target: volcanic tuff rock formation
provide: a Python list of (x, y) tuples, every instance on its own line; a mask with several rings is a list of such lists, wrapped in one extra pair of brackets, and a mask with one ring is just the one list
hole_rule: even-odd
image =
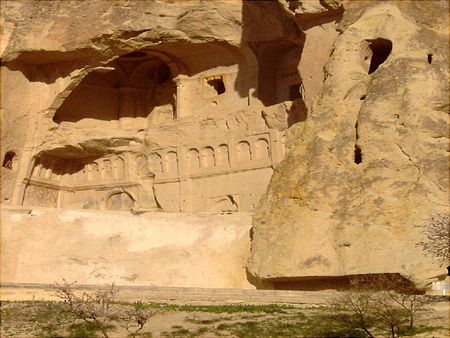
[(300, 285), (305, 282), (305, 277), (327, 277), (379, 273), (398, 273), (417, 282), (422, 286), (431, 278), (444, 274), (446, 262), (434, 262), (416, 245), (423, 237), (422, 231), (417, 226), (433, 214), (448, 211), (448, 3), (439, 1), (395, 2), (357, 2), (346, 3), (344, 16), (338, 28), (341, 33), (335, 42), (331, 57), (325, 68), (326, 79), (319, 97), (309, 113), (305, 126), (294, 125), (291, 129), (291, 147), (286, 158), (275, 171), (261, 205), (255, 213), (249, 270), (263, 280), (279, 285)]
[[(163, 213), (156, 218), (139, 215), (147, 211), (231, 213), (254, 210), (267, 186), (273, 171), (284, 155), (285, 130), (294, 123), (304, 123), (307, 113), (323, 82), (322, 68), (328, 57), (336, 34), (335, 23), (342, 13), (338, 7), (323, 6), (319, 0), (304, 11), (308, 24), (301, 30), (286, 3), (273, 1), (107, 1), (19, 1), (2, 1), (1, 85), (2, 89), (2, 203), (9, 205), (2, 214), (2, 243), (8, 254), (2, 256), (2, 282), (31, 282), (39, 276), (39, 283), (53, 282), (60, 271), (73, 270), (79, 283), (103, 283), (94, 268), (100, 264), (107, 270), (121, 270), (119, 282), (133, 276), (131, 283), (225, 287), (251, 287), (246, 279), (243, 255), (249, 248), (248, 230), (250, 225), (248, 214), (210, 217), (211, 231), (200, 237), (194, 235), (204, 224), (191, 218), (194, 241), (177, 241), (166, 247), (157, 246), (148, 236), (139, 235), (145, 242), (139, 257), (140, 262), (174, 259), (176, 264), (164, 264), (164, 278), (155, 279), (154, 271), (143, 271), (135, 261), (133, 241), (118, 243), (109, 239), (122, 238), (127, 229), (136, 234), (154, 232), (156, 219), (171, 219)], [(86, 224), (76, 229), (63, 218), (55, 217), (60, 211), (38, 212), (39, 208), (85, 209)], [(212, 278), (198, 272), (204, 268), (190, 268), (197, 252), (209, 253), (211, 266), (229, 265), (229, 275), (221, 268)], [(117, 214), (108, 222), (97, 223), (110, 236), (104, 240), (91, 235), (87, 224), (98, 217), (108, 219), (108, 209)], [(159, 234), (164, 237), (182, 238), (175, 223)], [(213, 253), (227, 248), (237, 253), (223, 261)], [(27, 254), (34, 247), (38, 253), (30, 266)], [(48, 274), (39, 274), (44, 266), (54, 266)], [(90, 259), (86, 269), (85, 258), (77, 253), (88, 253)], [(25, 223), (36, 229), (42, 230), (28, 233)], [(299, 64), (305, 69), (304, 80), (300, 77)], [(218, 247), (205, 251), (208, 241)], [(223, 223), (227, 224), (225, 232), (216, 231)], [(129, 223), (123, 215), (131, 210)], [(34, 238), (42, 231), (40, 241)], [(178, 268), (186, 263), (185, 270)]]
[[(249, 273), (266, 282), (296, 281), (301, 277), (324, 277), (371, 273), (399, 273), (419, 281), (439, 274), (439, 269), (413, 245), (422, 238), (415, 225), (434, 212), (445, 209), (447, 193), (447, 37), (446, 1), (393, 2), (321, 0), (295, 1), (162, 0), (148, 1), (19, 1), (2, 1), (1, 87), (2, 95), (2, 203), (14, 206), (109, 210), (230, 213), (255, 210)], [(259, 208), (258, 202), (272, 180)]]
[[(249, 3), (218, 1), (48, 1), (42, 2), (10, 1), (3, 3), (2, 83), (4, 120), (2, 132), (3, 154), (3, 201), (14, 205), (115, 210), (135, 208), (148, 210), (233, 212), (253, 210), (270, 179), (272, 168), (284, 155), (284, 133), (288, 126), (300, 119), (288, 111), (293, 99), (300, 97), (301, 80), (297, 67), (302, 40), (300, 32), (279, 3)], [(260, 33), (259, 26), (263, 18), (269, 19), (271, 29)], [(286, 54), (280, 58), (273, 58), (280, 50)], [(281, 122), (276, 124), (265, 122), (271, 118)], [(269, 103), (272, 107), (265, 113), (261, 113)]]

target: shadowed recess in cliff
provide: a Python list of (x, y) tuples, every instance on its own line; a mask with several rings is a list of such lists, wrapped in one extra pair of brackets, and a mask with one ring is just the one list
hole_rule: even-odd
[(405, 289), (414, 290), (419, 293), (421, 292), (416, 289), (412, 281), (398, 273), (384, 273), (382, 274), (363, 274), (355, 275), (333, 276), (307, 277), (287, 277), (281, 278), (265, 279), (264, 282), (272, 285), (273, 289), (278, 290), (295, 290), (308, 291), (331, 290), (336, 290), (343, 291), (355, 289), (355, 282), (360, 281), (364, 281), (366, 287), (373, 285), (382, 289), (394, 288), (398, 287), (402, 288), (398, 291), (404, 291)]
[(242, 1), (242, 33), (241, 42), (249, 46), (255, 55), (258, 71), (257, 87), (253, 89), (253, 95), (258, 97), (266, 107), (285, 101), (291, 101), (301, 98), (300, 90), (302, 82), (298, 67), (305, 39), (305, 34), (299, 30), (294, 20), (285, 13), (279, 3), (262, 1)]
[(47, 84), (52, 84), (59, 78), (66, 77), (70, 75), (74, 70), (81, 69), (89, 65), (99, 64), (94, 60), (100, 56), (97, 50), (90, 48), (83, 48), (78, 50), (68, 51), (45, 51), (41, 50), (17, 52), (14, 55), (2, 60), (2, 64), (10, 70), (22, 72), (27, 79), (31, 82), (43, 82)]
[[(208, 43), (200, 44), (178, 43), (170, 43), (147, 49), (143, 49), (120, 56), (105, 67), (100, 67), (92, 71), (84, 77), (80, 84), (73, 89), (57, 110), (53, 119), (56, 123), (67, 122), (77, 123), (81, 120), (95, 120), (98, 128), (100, 123), (126, 128), (147, 128), (146, 118), (152, 113), (153, 121), (170, 120), (183, 115), (182, 110), (188, 109), (186, 99), (181, 99), (185, 94), (181, 93), (181, 88), (185, 91), (189, 91), (193, 81), (201, 80), (201, 91), (199, 99), (206, 99), (214, 103), (217, 97), (228, 91), (233, 92), (249, 92), (248, 83), (249, 74), (247, 68), (238, 66), (246, 63), (245, 57), (237, 48), (224, 43)], [(238, 74), (243, 68), (248, 72), (244, 75)], [(211, 69), (217, 69), (211, 76)], [(238, 70), (236, 75), (229, 73)], [(221, 98), (221, 102), (228, 99)]]

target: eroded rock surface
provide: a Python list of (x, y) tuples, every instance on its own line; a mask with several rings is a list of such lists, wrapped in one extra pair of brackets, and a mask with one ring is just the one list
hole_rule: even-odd
[(2, 283), (30, 283), (51, 284), (62, 280), (77, 281), (82, 284), (108, 284), (114, 281), (120, 285), (151, 285), (187, 287), (232, 288), (248, 289), (253, 287), (247, 280), (244, 266), (248, 257), (249, 247), (248, 232), (251, 225), (251, 213), (237, 213), (230, 215), (195, 215), (180, 213), (148, 213), (132, 215), (123, 211), (105, 211), (42, 209), (25, 212), (18, 210), (2, 208), (2, 248), (1, 267)]
[(301, 284), (305, 277), (323, 277), (378, 273), (398, 273), (413, 280), (422, 286), (445, 271), (445, 262), (435, 262), (416, 245), (422, 238), (421, 230), (417, 226), (435, 212), (448, 212), (448, 25), (446, 14), (448, 9), (446, 2), (371, 2), (345, 2), (345, 13), (340, 25), (341, 33), (335, 42), (331, 58), (325, 68), (326, 78), (319, 97), (308, 116), (305, 126), (292, 126), (288, 142), (291, 146), (286, 158), (275, 171), (267, 192), (254, 217), (252, 251), (249, 267), (250, 271), (261, 279), (274, 283), (290, 281)]

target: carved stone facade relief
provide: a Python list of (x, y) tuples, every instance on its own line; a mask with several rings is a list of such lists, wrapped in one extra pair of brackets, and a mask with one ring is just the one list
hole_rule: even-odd
[[(147, 197), (152, 194), (153, 177), (147, 169), (147, 159), (144, 155), (123, 154), (106, 156), (101, 158), (75, 159), (64, 159), (47, 155), (37, 158), (35, 161), (31, 176), (27, 181), (23, 204), (31, 206), (49, 206), (67, 208), (104, 209), (121, 210), (134, 207), (138, 207), (146, 209), (156, 209), (156, 203), (153, 196)], [(147, 195), (144, 204), (138, 204), (134, 196)], [(147, 184), (140, 184), (146, 181), (150, 181), (150, 192)], [(41, 200), (43, 195), (48, 196), (43, 201), (36, 203)], [(128, 202), (127, 196), (129, 196), (133, 203)], [(113, 194), (118, 196), (112, 198)]]
[[(25, 205), (37, 205), (36, 201), (46, 188), (52, 197), (47, 204), (62, 208), (80, 208), (117, 210), (136, 209), (191, 212), (204, 211), (220, 212), (251, 211), (256, 206), (270, 179), (273, 169), (283, 158), (285, 128), (274, 128), (267, 124), (261, 113), (266, 101), (272, 104), (290, 99), (289, 86), (299, 84), (295, 46), (283, 44), (274, 49), (265, 49), (258, 59), (249, 49), (244, 51), (221, 43), (205, 43), (192, 48), (186, 45), (160, 46), (123, 55), (103, 67), (92, 69), (66, 96), (55, 112), (53, 121), (63, 140), (66, 132), (93, 147), (89, 154), (104, 154), (93, 158), (80, 146), (73, 153), (55, 152), (45, 148), (35, 154), (22, 188), (24, 192), (19, 198)], [(274, 71), (271, 77), (257, 76), (264, 63)], [(283, 58), (274, 63), (272, 56), (282, 50)], [(286, 109), (273, 109), (286, 115)], [(274, 117), (285, 121), (288, 115)], [(261, 93), (255, 93), (257, 87)]]

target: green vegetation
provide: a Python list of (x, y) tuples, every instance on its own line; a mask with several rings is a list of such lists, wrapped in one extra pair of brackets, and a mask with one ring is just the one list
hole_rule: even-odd
[[(412, 336), (429, 332), (433, 335), (444, 328), (436, 326), (410, 326), (412, 315), (420, 314), (423, 307), (422, 299), (411, 295), (398, 296), (390, 291), (381, 298), (379, 294), (374, 298), (367, 297), (366, 290), (361, 290), (357, 293), (343, 293), (328, 306), (304, 308), (285, 305), (182, 305), (135, 302), (136, 303), (114, 302), (115, 291), (110, 289), (88, 295), (76, 295), (65, 285), (65, 302), (1, 302), (0, 306), (2, 323), (0, 337), (82, 338), (117, 337), (128, 337), (151, 338), (153, 332), (159, 331), (161, 336), (170, 338), (179, 337), (201, 337), (205, 338), (230, 336), (246, 338), (297, 337), (347, 337), (364, 338), (372, 336), (386, 336), (386, 325), (395, 324), (395, 337)], [(376, 298), (384, 307), (397, 305), (391, 316), (380, 321), (376, 316), (383, 313), (373, 303)], [(356, 313), (348, 306), (358, 304)], [(402, 301), (401, 305), (395, 301)], [(153, 319), (154, 314), (159, 317)]]
[(228, 314), (239, 313), (264, 313), (268, 314), (273, 313), (288, 313), (288, 311), (294, 308), (294, 306), (273, 304), (265, 305), (250, 305), (246, 304), (230, 305), (182, 305), (168, 304), (146, 303), (137, 302), (132, 304), (137, 308), (148, 309), (156, 309), (164, 311), (198, 312), (215, 313), (219, 314), (224, 313)]
[[(194, 318), (188, 318), (184, 321), (193, 323), (198, 324), (208, 325), (224, 321), (227, 321), (232, 320), (232, 317), (217, 317), (219, 318), (208, 319), (204, 319), (202, 320)], [(241, 318), (243, 318), (242, 316)]]
[(402, 332), (414, 332), (415, 328), (415, 321), (422, 315), (431, 311), (431, 302), (428, 297), (418, 294), (413, 284), (406, 279), (398, 275), (375, 275), (373, 276), (364, 276), (354, 277), (351, 282), (353, 287), (352, 292), (344, 292), (331, 301), (330, 308), (332, 314), (331, 318), (337, 322), (362, 331), (369, 337), (374, 337), (381, 332), (395, 338)]

